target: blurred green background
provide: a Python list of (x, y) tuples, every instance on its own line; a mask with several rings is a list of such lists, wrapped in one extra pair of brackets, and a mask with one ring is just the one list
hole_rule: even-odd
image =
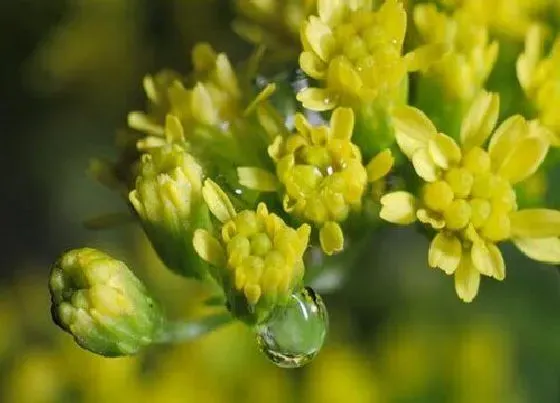
[[(1, 203), (0, 366), (0, 402), (354, 402), (479, 402), (483, 403), (560, 402), (560, 273), (557, 267), (538, 265), (505, 246), (508, 274), (503, 284), (485, 278), (476, 301), (465, 305), (455, 296), (452, 279), (426, 267), (427, 240), (412, 230), (384, 229), (367, 239), (368, 250), (348, 271), (341, 289), (323, 296), (330, 312), (331, 332), (323, 352), (306, 368), (288, 371), (275, 368), (258, 352), (251, 331), (239, 325), (229, 326), (193, 343), (174, 347), (156, 347), (135, 358), (103, 359), (83, 351), (51, 323), (47, 285), (48, 267), (61, 251), (86, 245), (101, 248), (130, 264), (174, 317), (193, 317), (202, 314), (200, 290), (192, 283), (174, 276), (161, 266), (139, 228), (133, 225), (102, 232), (85, 230), (81, 221), (101, 213), (126, 209), (120, 198), (89, 178), (86, 172), (90, 157), (114, 158), (114, 132), (125, 124), (127, 111), (143, 108), (142, 76), (166, 66), (188, 72), (190, 47), (202, 39), (240, 61), (251, 49), (234, 35), (229, 28), (233, 13), (229, 2), (217, 0), (3, 0), (0, 4), (0, 128), (4, 145), (0, 163), (3, 180)], [(554, 208), (560, 208), (559, 175), (552, 176), (547, 197)]]

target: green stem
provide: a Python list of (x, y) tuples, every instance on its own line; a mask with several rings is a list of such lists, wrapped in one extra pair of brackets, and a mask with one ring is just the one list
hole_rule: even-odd
[(167, 323), (160, 333), (156, 338), (155, 343), (164, 344), (173, 344), (191, 341), (232, 322), (233, 322), (233, 317), (228, 313), (220, 313), (218, 314), (211, 315), (192, 321), (180, 321)]

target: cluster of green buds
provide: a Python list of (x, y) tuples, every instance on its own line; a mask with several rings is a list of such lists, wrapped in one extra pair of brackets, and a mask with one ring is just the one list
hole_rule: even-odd
[[(124, 157), (115, 165), (93, 164), (96, 177), (126, 195), (126, 203), (164, 264), (177, 275), (211, 284), (215, 301), (225, 312), (186, 331), (163, 319), (162, 312), (126, 265), (90, 248), (65, 253), (52, 269), (50, 283), (55, 321), (83, 347), (107, 356), (133, 354), (151, 343), (179, 341), (177, 334), (196, 334), (234, 319), (251, 326), (265, 355), (282, 367), (301, 366), (316, 355), (324, 341), (328, 319), (321, 299), (308, 285), (305, 262), (322, 262), (312, 273), (340, 258), (371, 230), (390, 223), (421, 226), (431, 239), (427, 263), (454, 277), (456, 294), (467, 303), (478, 294), (481, 275), (503, 280), (507, 272), (499, 244), (510, 240), (528, 257), (550, 264), (560, 264), (560, 211), (539, 207), (542, 198), (528, 209), (520, 195), (523, 184), (541, 178), (546, 189), (546, 172), (542, 167), (551, 147), (560, 145), (560, 124), (557, 111), (560, 100), (560, 43), (557, 38), (549, 52), (542, 25), (522, 25), (526, 51), (515, 55), (518, 81), (528, 100), (517, 100), (484, 89), (498, 66), (503, 69), (502, 40), (492, 35), (499, 30), (479, 13), (487, 2), (500, 9), (511, 3), (514, 10), (526, 9), (526, 1), (441, 0), (438, 5), (394, 0), (237, 0), (234, 29), (259, 47), (241, 68), (206, 43), (197, 44), (192, 51), (193, 72), (187, 77), (168, 69), (143, 79), (148, 102), (146, 109), (128, 114), (129, 131), (122, 145)], [(285, 68), (286, 57), (301, 68), (296, 83), (281, 82), (292, 74), (270, 75), (266, 61)], [(513, 80), (515, 69), (512, 62), (507, 76)], [(265, 46), (275, 50), (275, 55), (267, 54)], [(315, 260), (314, 251), (326, 255)], [(408, 19), (415, 25), (407, 31)], [(508, 106), (500, 110), (500, 99)]]

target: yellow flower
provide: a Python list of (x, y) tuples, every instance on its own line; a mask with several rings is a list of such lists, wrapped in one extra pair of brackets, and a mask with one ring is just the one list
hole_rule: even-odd
[(301, 27), (301, 38), (303, 49), (299, 59), (300, 66), (307, 75), (321, 82), (323, 88), (307, 88), (298, 93), (297, 98), (307, 108), (320, 111), (333, 109), (337, 106), (356, 106), (364, 103), (368, 104), (381, 97), (389, 100), (394, 98), (407, 80), (407, 70), (416, 70), (425, 66), (439, 50), (439, 46), (427, 48), (403, 57), (402, 51), (406, 30), (406, 13), (401, 3), (396, 0), (387, 0), (377, 11), (373, 11), (372, 0), (341, 0), (337, 1), (319, 0), (317, 4), (318, 15), (312, 15)]
[[(233, 22), (233, 29), (246, 40), (257, 45), (264, 45), (278, 52), (289, 52), (299, 48), (299, 32), (301, 24), (304, 20), (315, 8), (316, 0), (285, 0), (281, 1), (267, 0), (235, 0), (236, 10), (239, 15)], [(274, 53), (273, 57), (278, 56)]]
[(269, 213), (265, 203), (259, 203), (256, 211), (246, 210), (237, 213), (227, 195), (212, 180), (206, 179), (203, 189), (203, 196), (210, 210), (222, 224), (220, 234), (216, 239), (209, 231), (200, 229), (195, 232), (193, 240), (194, 247), (198, 254), (215, 268), (214, 275), (226, 294), (232, 313), (240, 319), (253, 323), (263, 321), (278, 304), (286, 303), (295, 289), (301, 285), (304, 272), (303, 254), (307, 246), (310, 230), (307, 224), (300, 226), (297, 230), (287, 226), (283, 220), (274, 213)]
[(278, 136), (269, 148), (269, 153), (276, 166), (276, 176), (266, 170), (250, 167), (238, 167), (239, 182), (244, 186), (261, 191), (275, 191), (281, 188), (283, 195), (283, 206), (285, 211), (306, 222), (310, 222), (320, 228), (319, 238), (323, 250), (329, 255), (342, 250), (344, 238), (340, 223), (346, 220), (352, 210), (357, 211), (361, 208), (362, 200), (368, 182), (378, 181), (389, 172), (393, 164), (393, 158), (389, 150), (385, 150), (372, 159), (367, 167), (363, 165), (360, 149), (351, 140), (354, 124), (354, 114), (350, 108), (337, 108), (332, 114), (329, 126), (312, 127), (302, 114), (297, 114), (295, 118), (296, 131), (286, 136)]
[(242, 95), (239, 86), (237, 77), (226, 54), (222, 53), (217, 54), (208, 43), (199, 43), (192, 50), (194, 84), (192, 88), (186, 88), (183, 80), (179, 74), (165, 70), (154, 77), (148, 75), (144, 80), (144, 87), (148, 100), (148, 112), (134, 111), (129, 113), (128, 123), (131, 128), (141, 131), (150, 136), (139, 143), (139, 149), (143, 150), (157, 147), (164, 143), (169, 143), (170, 139), (165, 134), (166, 117), (170, 115), (178, 119), (186, 128), (197, 124), (211, 126), (221, 129), (227, 128), (227, 123), (240, 116), (243, 111), (241, 104)]
[(550, 130), (549, 135), (552, 145), (560, 147), (560, 115), (557, 111), (560, 107), (560, 34), (556, 39), (548, 56), (543, 55), (543, 51), (545, 39), (545, 29), (538, 25), (533, 25), (529, 30), (525, 39), (525, 51), (519, 57), (517, 63), (517, 75), (520, 83), (527, 96), (538, 113), (539, 120)]
[[(145, 136), (136, 141), (137, 151), (150, 153), (158, 148), (170, 144), (178, 144), (186, 148), (202, 162), (213, 166), (221, 164), (225, 161), (237, 163), (256, 163), (267, 148), (260, 135), (260, 128), (249, 115), (275, 91), (275, 84), (268, 84), (253, 100), (245, 98), (238, 77), (225, 53), (217, 53), (207, 43), (198, 43), (192, 51), (193, 71), (187, 82), (177, 74), (169, 72), (160, 73), (154, 78), (149, 76), (143, 81), (149, 103), (147, 112), (133, 111), (128, 115), (128, 123), (131, 128), (143, 132)], [(186, 87), (186, 82), (194, 84)]]
[[(409, 193), (400, 191), (386, 194), (382, 198), (381, 218), (394, 223), (409, 224), (417, 219), (437, 232), (429, 248), (428, 260), (429, 266), (440, 268), (446, 273), (455, 275), (455, 288), (458, 296), (465, 302), (471, 302), (478, 292), (481, 274), (501, 280), (505, 278), (505, 265), (497, 243), (510, 240), (529, 257), (546, 263), (560, 263), (560, 210), (530, 209), (518, 211), (513, 186), (534, 174), (548, 153), (549, 143), (542, 129), (536, 122), (527, 122), (522, 116), (514, 116), (506, 120), (494, 132), (499, 110), (499, 99), (497, 95), (483, 92), (476, 99), (462, 123), (460, 146), (451, 138), (438, 132), (429, 119), (418, 109), (406, 105), (394, 111), (393, 120), (395, 125), (397, 142), (402, 151), (412, 162), (417, 173), (424, 181), (419, 199)], [(488, 151), (481, 148), (490, 137)]]
[(432, 4), (421, 4), (414, 7), (413, 17), (417, 29), (423, 41), (428, 44), (446, 44), (448, 51), (439, 61), (432, 64), (425, 73), (426, 77), (433, 79), (440, 84), (448, 97), (470, 102), (475, 95), (481, 90), (493, 67), (498, 54), (498, 41), (490, 42), (488, 30), (485, 26), (475, 22), (469, 14), (462, 10), (457, 11), (451, 17), (437, 10), (436, 6)]

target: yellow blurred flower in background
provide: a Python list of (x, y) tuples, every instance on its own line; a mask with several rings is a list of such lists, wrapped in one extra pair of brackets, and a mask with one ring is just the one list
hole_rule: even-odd
[(560, 147), (560, 115), (557, 111), (560, 107), (560, 36), (556, 37), (549, 54), (545, 56), (544, 51), (546, 35), (544, 26), (534, 25), (528, 30), (525, 40), (525, 50), (519, 57), (517, 61), (517, 76), (522, 87), (533, 106), (541, 123), (550, 129), (549, 137), (553, 146)]

